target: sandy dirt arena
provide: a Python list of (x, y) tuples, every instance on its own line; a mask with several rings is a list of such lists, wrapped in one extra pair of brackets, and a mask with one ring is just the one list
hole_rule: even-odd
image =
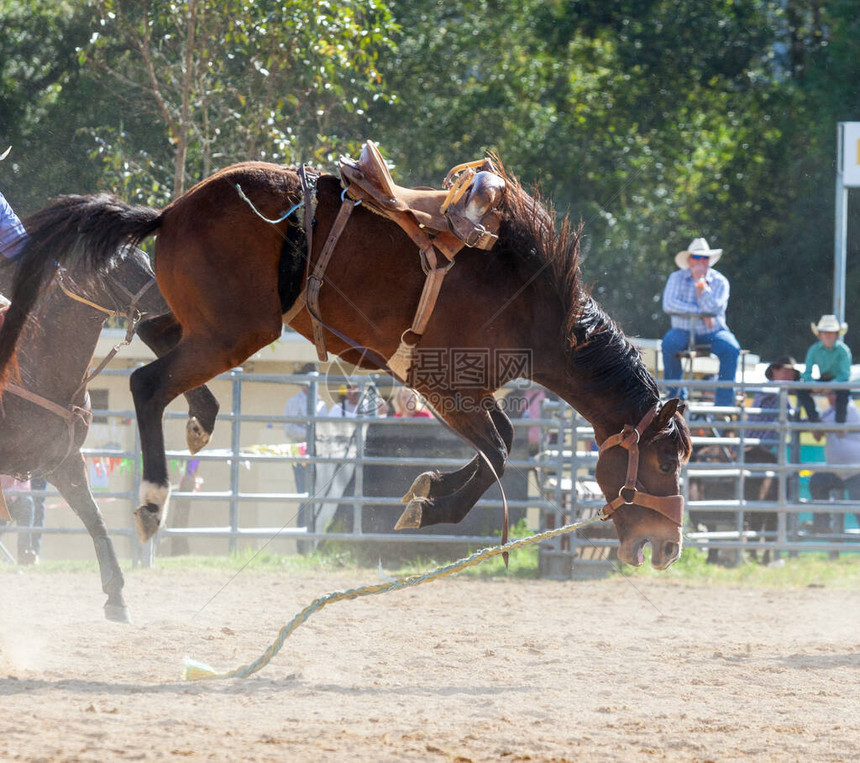
[(96, 572), (22, 573), (6, 569), (0, 576), (0, 760), (143, 760), (173, 758), (274, 761), (617, 760), (860, 760), (860, 591), (703, 588), (659, 580), (567, 582), (446, 579), (407, 590), (330, 605), (298, 629), (269, 667), (251, 678), (190, 683), (178, 679), (184, 654), (226, 671), (252, 661), (274, 640), (280, 627), (319, 595), (379, 581), (374, 572), (244, 573), (210, 570), (145, 570), (128, 573), (126, 589), (134, 624), (125, 626), (104, 621)]

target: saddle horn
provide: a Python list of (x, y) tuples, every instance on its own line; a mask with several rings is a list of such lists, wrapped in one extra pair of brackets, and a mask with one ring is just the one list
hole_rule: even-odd
[(496, 208), (504, 195), (506, 188), (506, 181), (495, 172), (483, 170), (476, 174), (471, 186), (468, 199), (464, 208), (464, 213), (466, 217), (476, 224), (480, 223), (487, 212)]

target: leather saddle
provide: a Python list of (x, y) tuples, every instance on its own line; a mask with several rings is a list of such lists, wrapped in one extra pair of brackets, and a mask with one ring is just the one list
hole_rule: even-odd
[[(408, 218), (440, 241), (434, 241), (450, 260), (462, 245), (488, 250), (496, 243), (501, 216), (498, 208), (505, 191), (505, 181), (488, 159), (456, 166), (448, 174), (445, 181), (446, 190), (423, 188), (409, 188), (395, 184), (380, 152), (372, 141), (367, 141), (357, 161), (344, 156), (340, 160), (340, 173), (348, 194), (355, 201), (361, 201), (374, 211), (397, 222), (403, 227)], [(458, 244), (445, 240), (452, 235)]]
[[(488, 159), (454, 166), (444, 181), (447, 190), (402, 187), (395, 184), (376, 145), (371, 141), (367, 141), (357, 161), (343, 156), (340, 161), (341, 182), (349, 199), (343, 197), (341, 207), (308, 277), (306, 303), (319, 360), (327, 358), (323, 323), (319, 307), (319, 295), (326, 269), (355, 205), (360, 201), (372, 211), (397, 223), (418, 247), (426, 278), (411, 326), (401, 334), (399, 347), (387, 361), (388, 370), (403, 381), (407, 381), (417, 347), (432, 314), (445, 276), (453, 264), (456, 254), (465, 246), (489, 250), (496, 244), (501, 218), (500, 206), (506, 190), (506, 182)], [(441, 265), (437, 253), (441, 253), (445, 261)]]

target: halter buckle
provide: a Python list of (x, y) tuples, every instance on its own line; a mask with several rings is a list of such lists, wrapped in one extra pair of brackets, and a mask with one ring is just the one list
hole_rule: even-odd
[(641, 433), (638, 428), (628, 424), (624, 426), (622, 433), (623, 439), (621, 444), (627, 449), (638, 446), (641, 439)]
[(636, 496), (638, 491), (634, 486), (623, 485), (619, 490), (618, 495), (623, 501), (625, 505), (631, 505), (635, 503)]

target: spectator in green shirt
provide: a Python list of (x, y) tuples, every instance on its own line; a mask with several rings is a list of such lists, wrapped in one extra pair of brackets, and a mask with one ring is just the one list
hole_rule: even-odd
[[(801, 381), (824, 381), (847, 382), (850, 378), (852, 354), (850, 349), (841, 338), (847, 332), (847, 324), (839, 321), (834, 314), (822, 316), (817, 324), (811, 324), (812, 331), (819, 339), (808, 350), (805, 361), (805, 369), (801, 376)], [(798, 401), (805, 411), (810, 422), (819, 422), (820, 418), (809, 390), (801, 390), (798, 395)], [(850, 394), (848, 389), (836, 390), (835, 423), (845, 423), (847, 407)], [(813, 366), (818, 366), (818, 378), (813, 377)]]

